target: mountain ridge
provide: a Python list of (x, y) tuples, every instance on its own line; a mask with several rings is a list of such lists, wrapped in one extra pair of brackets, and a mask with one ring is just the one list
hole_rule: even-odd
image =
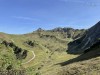
[[(84, 52), (84, 50), (89, 48), (90, 47), (94, 44), (98, 42), (98, 40), (100, 37), (100, 20), (99, 22), (89, 29), (87, 30), (85, 34), (78, 39), (73, 41), (74, 42), (69, 43), (69, 50), (66, 52), (73, 53), (80, 53)], [(80, 41), (80, 42), (77, 41), (81, 40)], [(71, 47), (73, 48), (70, 48)]]
[[(67, 65), (72, 65), (75, 63), (79, 63), (80, 66), (79, 67), (83, 67), (80, 69), (85, 69), (81, 74), (85, 73), (86, 69), (92, 69), (90, 68), (92, 67), (86, 68), (80, 65), (87, 60), (85, 59), (89, 59), (86, 61), (90, 62), (90, 59), (97, 58), (95, 57), (99, 56), (99, 44), (100, 42), (97, 42), (100, 40), (99, 35), (99, 26), (98, 26), (100, 23), (98, 22), (97, 24), (89, 29), (83, 30), (85, 29), (62, 28), (55, 28), (51, 30), (45, 30), (41, 28), (37, 29), (37, 30), (30, 33), (20, 35), (12, 34), (0, 33), (0, 71), (9, 72), (9, 69), (13, 74), (14, 72), (13, 70), (17, 71), (18, 70), (23, 71), (21, 70), (25, 70), (23, 75), (60, 75), (70, 75), (75, 73), (78, 68), (78, 66), (69, 66)], [(78, 50), (83, 52), (78, 52), (82, 54), (78, 55), (73, 55), (78, 53), (76, 52), (78, 51), (75, 49), (80, 49)], [(63, 66), (56, 63), (59, 63), (64, 64)], [(74, 68), (77, 67), (73, 73), (73, 68)], [(78, 71), (77, 74), (80, 74), (80, 71)], [(70, 69), (68, 71), (66, 68), (66, 67)], [(94, 31), (95, 33), (96, 34), (92, 35)], [(87, 66), (88, 62), (86, 65), (83, 66)], [(93, 69), (95, 70), (94, 66)], [(83, 47), (84, 49), (84, 50), (82, 49)], [(73, 54), (69, 54), (72, 53), (74, 53)], [(92, 62), (91, 65), (93, 64)], [(96, 70), (98, 71), (97, 68)], [(91, 40), (92, 38), (92, 42)], [(67, 53), (66, 51), (67, 49)], [(95, 62), (96, 64), (96, 61)], [(62, 71), (63, 70), (65, 71)], [(64, 73), (66, 74), (63, 74)]]

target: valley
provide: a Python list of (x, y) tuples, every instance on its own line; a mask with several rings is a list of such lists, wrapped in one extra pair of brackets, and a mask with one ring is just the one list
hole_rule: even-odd
[[(61, 29), (57, 28), (59, 29), (50, 30), (46, 31), (45, 29), (45, 31), (41, 29), (38, 29), (37, 31), (30, 33), (21, 35), (17, 35), (1, 33), (0, 34), (1, 47), (0, 49), (2, 56), (1, 54), (3, 60), (4, 58), (3, 56), (6, 54), (7, 56), (9, 59), (8, 60), (5, 65), (3, 66), (1, 65), (5, 62), (3, 62), (0, 64), (3, 70), (5, 71), (8, 66), (11, 65), (14, 67), (10, 70), (16, 70), (21, 68), (25, 69), (28, 75), (34, 75), (39, 73), (43, 75), (46, 74), (47, 71), (51, 71), (56, 69), (54, 68), (58, 68), (61, 66), (57, 66), (54, 64), (58, 63), (77, 57), (77, 55), (71, 55), (66, 53), (67, 48), (67, 44), (74, 39), (70, 37), (74, 36), (74, 37), (78, 36), (80, 33), (79, 29), (75, 35), (72, 35), (71, 33), (73, 29), (66, 29), (68, 28), (64, 29), (69, 31), (68, 35), (66, 35), (66, 31), (65, 33), (61, 27)], [(27, 50), (27, 55), (24, 59), (18, 56), (23, 53), (21, 52), (20, 51), (21, 48), (21, 51)], [(14, 47), (17, 48), (18, 48), (18, 50), (16, 49), (18, 51), (14, 51), (17, 52), (17, 56), (15, 55), (13, 51)], [(7, 53), (8, 52), (4, 52), (5, 53), (5, 54), (2, 54), (3, 52), (4, 51), (1, 49), (5, 49), (5, 50), (10, 52)], [(15, 63), (14, 64), (13, 60), (14, 60), (15, 61), (17, 62)], [(12, 58), (14, 59), (12, 60), (9, 60), (11, 58)], [(12, 46), (9, 45), (12, 44)], [(1, 43), (4, 42), (6, 43)], [(9, 54), (10, 56), (7, 55)], [(0, 61), (2, 61), (1, 59)], [(57, 31), (54, 31), (55, 30)], [(68, 38), (69, 37), (71, 38)], [(17, 66), (19, 67), (16, 67)]]
[[(100, 48), (99, 37), (100, 33), (95, 34), (91, 36), (91, 40), (88, 36), (91, 34), (91, 28), (87, 30), (83, 29), (79, 30), (80, 29), (64, 28), (57, 28), (50, 30), (44, 30), (40, 28), (39, 29), (30, 33), (19, 35), (12, 34), (0, 33), (0, 72), (8, 73), (11, 71), (12, 74), (10, 75), (14, 75), (15, 71), (17, 75), (80, 75), (96, 75), (97, 72), (98, 74), (100, 70), (99, 57)], [(95, 27), (100, 25), (99, 22), (94, 26), (94, 29), (92, 29), (92, 31), (94, 30), (95, 31)], [(96, 36), (94, 35), (98, 36), (97, 38), (93, 38)], [(22, 72), (22, 74), (20, 73), (18, 71)], [(91, 70), (91, 72), (87, 72)], [(78, 48), (79, 50), (79, 51), (77, 50)], [(95, 41), (90, 41), (93, 40)], [(89, 43), (91, 42), (92, 44)], [(88, 66), (91, 65), (93, 66)], [(93, 64), (92, 62), (93, 60)], [(80, 44), (81, 43), (83, 44)], [(88, 69), (90, 70), (87, 70)]]

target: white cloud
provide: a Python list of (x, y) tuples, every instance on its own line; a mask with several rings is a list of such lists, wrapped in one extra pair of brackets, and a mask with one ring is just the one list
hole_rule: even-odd
[(91, 1), (83, 0), (59, 0), (62, 1), (67, 2), (78, 3), (83, 5), (92, 6), (100, 6), (100, 1), (98, 0), (91, 0), (93, 1), (89, 0)]
[(32, 20), (30, 21), (35, 20), (37, 20), (30, 17), (29, 17), (17, 16), (13, 16), (13, 18), (26, 20)]

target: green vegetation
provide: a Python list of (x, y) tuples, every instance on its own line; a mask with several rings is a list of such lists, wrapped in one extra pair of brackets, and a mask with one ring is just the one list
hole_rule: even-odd
[[(2, 70), (7, 71), (8, 69), (13, 70), (24, 70), (25, 68), (25, 73), (28, 75), (47, 75), (45, 74), (49, 71), (55, 70), (55, 68), (59, 68), (61, 66), (56, 66), (55, 64), (71, 59), (77, 56), (75, 55), (70, 55), (66, 53), (67, 48), (67, 44), (74, 39), (65, 37), (66, 33), (59, 32), (45, 31), (39, 31), (41, 30), (31, 33), (22, 35), (14, 35), (2, 33), (0, 33), (0, 43), (1, 41), (0, 48), (0, 67), (3, 67), (0, 69), (4, 69)], [(25, 51), (26, 49), (27, 53), (25, 57), (24, 59), (23, 57), (23, 52), (25, 56)], [(34, 55), (33, 53), (34, 51)]]
[[(66, 29), (65, 27), (63, 32), (61, 29), (57, 30), (47, 30), (49, 31), (42, 30), (40, 29), (32, 33), (25, 34), (21, 35), (14, 35), (2, 33), (0, 33), (0, 72), (8, 73), (9, 75), (10, 71), (12, 74), (10, 75), (14, 75), (15, 72), (17, 72), (17, 75), (71, 75), (75, 74), (80, 75), (85, 74), (89, 75), (87, 73), (83, 73), (88, 69), (89, 69), (88, 71), (92, 69), (94, 70), (89, 73), (89, 74), (93, 73), (95, 75), (94, 73), (96, 73), (96, 70), (99, 69), (100, 67), (98, 68), (96, 66), (96, 69), (94, 67), (93, 69), (94, 65), (95, 64), (91, 63), (90, 65), (93, 65), (93, 66), (89, 67), (89, 64), (91, 62), (95, 60), (96, 59), (86, 60), (81, 62), (78, 60), (89, 57), (91, 54), (95, 56), (94, 53), (100, 52), (98, 48), (97, 52), (86, 53), (86, 55), (82, 55), (82, 56), (77, 55), (67, 54), (66, 50), (68, 49), (67, 44), (68, 46), (68, 43), (74, 40), (79, 38), (82, 31), (76, 30), (74, 34), (73, 34), (72, 30), (69, 35), (69, 32), (67, 37), (66, 34), (67, 36)], [(69, 65), (65, 65), (63, 66), (59, 64), (64, 62), (78, 62), (76, 63), (72, 63)], [(98, 62), (93, 62), (99, 65)], [(86, 61), (86, 64), (84, 64), (85, 62)], [(94, 51), (93, 49), (92, 51)], [(98, 57), (97, 59), (99, 59)], [(79, 41), (80, 43), (80, 40)], [(86, 56), (88, 57), (85, 57)]]

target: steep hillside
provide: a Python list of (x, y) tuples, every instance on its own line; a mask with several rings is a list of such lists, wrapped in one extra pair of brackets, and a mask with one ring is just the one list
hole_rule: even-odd
[[(82, 29), (82, 30), (75, 29), (69, 28), (57, 28), (50, 30), (44, 30), (40, 28), (37, 30), (31, 33), (21, 35), (17, 35), (11, 34), (0, 33), (0, 71), (3, 75), (11, 73), (11, 75), (14, 75), (15, 72), (18, 75), (85, 75), (83, 74), (89, 75), (97, 73), (99, 74), (100, 70), (99, 57), (100, 53), (100, 43), (99, 30), (99, 26), (100, 22), (99, 21), (96, 25), (91, 28), (87, 30)], [(66, 50), (68, 50), (68, 53), (83, 53), (80, 55), (76, 55), (68, 54), (67, 55)], [(93, 35), (91, 34), (94, 32), (95, 32)]]
[(78, 39), (73, 41), (74, 42), (71, 42), (68, 44), (69, 48), (67, 52), (70, 53), (75, 53), (75, 54), (84, 52), (84, 50), (88, 49), (90, 47), (94, 44), (98, 42), (98, 40), (100, 37), (100, 22), (98, 22), (98, 23), (86, 31), (85, 34)]
[(31, 33), (20, 35), (14, 35), (10, 34), (0, 33), (0, 68), (1, 66), (0, 71), (6, 73), (7, 73), (11, 71), (12, 75), (17, 71), (18, 71), (18, 74), (20, 70), (23, 74), (22, 75), (26, 74), (29, 75), (37, 75), (41, 74), (43, 75), (48, 71), (56, 69), (54, 68), (59, 68), (59, 66), (53, 66), (54, 64), (62, 62), (68, 60), (77, 56), (78, 55), (71, 55), (66, 53), (67, 47), (66, 47), (69, 42), (74, 40), (75, 39), (80, 37), (85, 31), (86, 30), (77, 30), (69, 28), (61, 28), (62, 31), (59, 31), (59, 28), (51, 30), (44, 30), (40, 28), (38, 30)]

